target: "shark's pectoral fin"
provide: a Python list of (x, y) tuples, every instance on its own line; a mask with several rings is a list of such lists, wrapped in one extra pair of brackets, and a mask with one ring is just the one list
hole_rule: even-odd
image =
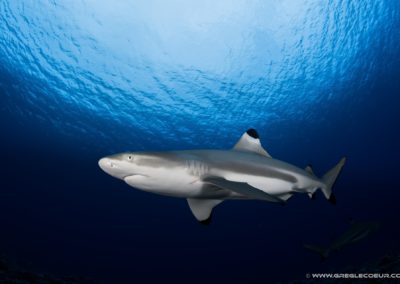
[(187, 201), (190, 208), (193, 214), (197, 220), (201, 223), (206, 225), (210, 223), (211, 219), (211, 215), (213, 208), (222, 202), (224, 200), (208, 199), (196, 199), (188, 198)]
[(267, 151), (262, 147), (259, 137), (258, 133), (254, 129), (250, 129), (241, 136), (241, 137), (232, 150), (251, 152), (268, 157), (271, 157)]
[(271, 202), (284, 203), (286, 202), (280, 198), (276, 197), (265, 192), (248, 184), (249, 183), (230, 181), (220, 177), (215, 177), (207, 177), (203, 179), (204, 182), (212, 184), (218, 187), (232, 191), (241, 194), (250, 198), (259, 199)]

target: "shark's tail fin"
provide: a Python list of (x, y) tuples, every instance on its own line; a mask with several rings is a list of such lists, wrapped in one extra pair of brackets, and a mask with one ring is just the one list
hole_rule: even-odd
[(322, 181), (324, 185), (321, 189), (325, 197), (332, 203), (336, 203), (336, 201), (335, 197), (332, 193), (332, 188), (340, 172), (346, 161), (346, 157), (343, 157), (336, 166), (335, 166), (330, 170), (322, 177)]
[(328, 248), (324, 248), (317, 246), (313, 245), (309, 245), (305, 244), (304, 247), (309, 250), (315, 252), (319, 254), (321, 258), (321, 261), (323, 261), (329, 256), (330, 250)]

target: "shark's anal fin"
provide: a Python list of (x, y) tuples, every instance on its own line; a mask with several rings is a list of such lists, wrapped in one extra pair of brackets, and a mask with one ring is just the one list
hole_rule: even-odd
[(271, 202), (284, 203), (286, 202), (279, 198), (269, 194), (265, 192), (246, 183), (230, 181), (220, 177), (210, 176), (212, 177), (207, 177), (203, 179), (204, 182), (209, 183), (221, 188), (235, 192), (241, 194), (250, 198), (259, 199)]
[(211, 220), (211, 215), (213, 208), (222, 202), (224, 200), (208, 199), (198, 199), (188, 198), (187, 201), (190, 208), (193, 214), (197, 220), (201, 223), (205, 225), (209, 224)]
[(309, 191), (308, 195), (310, 199), (315, 200), (316, 199), (316, 195), (314, 191), (314, 193), (310, 192)]
[(241, 137), (232, 150), (251, 152), (268, 157), (271, 157), (267, 151), (262, 147), (257, 131), (253, 129), (248, 129)]

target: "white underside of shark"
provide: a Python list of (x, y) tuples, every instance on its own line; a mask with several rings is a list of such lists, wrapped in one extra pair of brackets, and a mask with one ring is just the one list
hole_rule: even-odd
[(253, 128), (244, 133), (232, 150), (194, 150), (159, 152), (137, 152), (117, 154), (100, 159), (99, 166), (107, 173), (112, 176), (125, 181), (128, 185), (141, 190), (168, 196), (186, 198), (190, 208), (197, 220), (203, 223), (208, 223), (214, 207), (223, 201), (229, 199), (252, 199), (284, 204), (294, 193), (307, 193), (311, 198), (317, 189), (321, 189), (327, 199), (334, 202), (335, 200), (331, 189), (345, 162), (345, 157), (320, 179), (315, 176), (311, 168), (302, 169), (271, 157), (261, 144), (257, 133)]

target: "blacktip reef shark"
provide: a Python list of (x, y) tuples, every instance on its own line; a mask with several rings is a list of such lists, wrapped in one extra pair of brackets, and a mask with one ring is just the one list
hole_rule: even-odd
[(341, 250), (344, 247), (357, 242), (365, 238), (375, 231), (379, 228), (379, 223), (375, 222), (356, 222), (352, 221), (349, 229), (344, 232), (343, 234), (333, 241), (330, 245), (326, 247), (322, 247), (314, 245), (310, 245), (308, 244), (304, 245), (305, 248), (310, 250), (319, 254), (321, 258), (321, 260), (325, 260), (332, 252)]
[(167, 196), (186, 198), (189, 206), (196, 219), (203, 224), (209, 224), (213, 208), (225, 200), (230, 199), (244, 199), (261, 200), (283, 204), (295, 193), (306, 193), (312, 198), (317, 189), (321, 189), (325, 197), (335, 204), (335, 198), (332, 192), (332, 187), (345, 162), (345, 157), (321, 178), (315, 176), (310, 165), (303, 169), (273, 158), (261, 145), (258, 133), (253, 129), (248, 129), (241, 137), (234, 147), (229, 150), (192, 150), (157, 152), (126, 152), (102, 158), (98, 163), (101, 169), (113, 177), (123, 180), (130, 186), (145, 191)]

